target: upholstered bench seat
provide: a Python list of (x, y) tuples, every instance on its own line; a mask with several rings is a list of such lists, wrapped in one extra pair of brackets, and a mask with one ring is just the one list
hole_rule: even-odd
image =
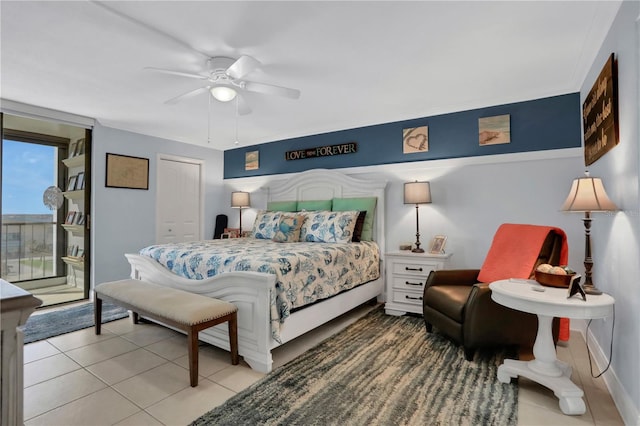
[(198, 332), (205, 329), (225, 322), (229, 323), (230, 348), (232, 359), (232, 364), (238, 364), (237, 325), (237, 307), (231, 303), (213, 298), (153, 284), (139, 280), (131, 279), (102, 283), (95, 287), (95, 325), (96, 335), (101, 333), (101, 321), (102, 301), (106, 300), (132, 311), (134, 323), (138, 324), (138, 314), (157, 320), (169, 326), (185, 331), (188, 337), (190, 380), (191, 386), (196, 387), (198, 380)]

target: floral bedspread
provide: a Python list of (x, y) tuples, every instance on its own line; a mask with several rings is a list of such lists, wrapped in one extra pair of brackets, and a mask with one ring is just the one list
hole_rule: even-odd
[(271, 326), (273, 338), (278, 342), (282, 325), (293, 309), (324, 299), (380, 277), (380, 253), (376, 242), (320, 243), (315, 242), (279, 243), (268, 240), (244, 238), (239, 239), (210, 240), (181, 243), (173, 243), (149, 246), (141, 250), (140, 254), (152, 258), (177, 275), (196, 280), (200, 280), (227, 272), (236, 271), (250, 271), (276, 274), (276, 288), (271, 293)]

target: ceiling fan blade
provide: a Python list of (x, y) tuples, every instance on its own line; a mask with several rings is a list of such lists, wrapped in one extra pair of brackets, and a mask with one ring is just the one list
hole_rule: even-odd
[(182, 100), (186, 99), (207, 91), (210, 87), (208, 86), (204, 86), (206, 87), (201, 87), (188, 92), (182, 94), (176, 97), (170, 99), (164, 102), (166, 104), (175, 104)]
[(262, 64), (259, 61), (252, 57), (245, 55), (243, 55), (231, 65), (227, 68), (226, 73), (229, 76), (235, 79), (241, 79)]
[(267, 84), (247, 81), (243, 82), (243, 88), (248, 91), (260, 93), (270, 95), (274, 95), (286, 97), (293, 99), (298, 99), (300, 96), (300, 91), (296, 89), (289, 88)]
[(197, 74), (189, 73), (181, 71), (170, 70), (166, 69), (150, 67), (146, 67), (143, 69), (166, 74), (176, 75), (185, 77), (201, 79), (205, 80), (209, 77)]

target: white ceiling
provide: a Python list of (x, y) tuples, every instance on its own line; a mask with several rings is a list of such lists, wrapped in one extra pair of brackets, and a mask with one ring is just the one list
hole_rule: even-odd
[(235, 104), (212, 102), (209, 123), (206, 93), (169, 106), (164, 101), (202, 85), (200, 80), (150, 72), (143, 67), (178, 69), (194, 73), (204, 72), (207, 57), (251, 55), (264, 65), (247, 76), (249, 80), (301, 89), (300, 100), (250, 93), (244, 97), (254, 112), (238, 119), (238, 138), (240, 146), (562, 94), (578, 91), (621, 2), (617, 1), (536, 1), (532, 2), (378, 1), (327, 2), (159, 1), (93, 2), (78, 1), (1, 1), (1, 98), (95, 118), (103, 125), (224, 150), (235, 147)]

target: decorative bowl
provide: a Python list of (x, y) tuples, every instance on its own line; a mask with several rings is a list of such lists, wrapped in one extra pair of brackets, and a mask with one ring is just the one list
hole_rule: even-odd
[(564, 275), (541, 272), (536, 270), (535, 273), (535, 280), (542, 285), (552, 287), (569, 288), (571, 281), (574, 277), (576, 273)]

